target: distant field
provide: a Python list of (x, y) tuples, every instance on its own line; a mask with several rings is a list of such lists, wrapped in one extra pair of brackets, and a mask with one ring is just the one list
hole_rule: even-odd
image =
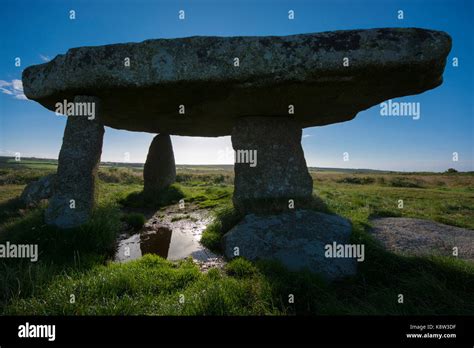
[[(352, 172), (311, 168), (310, 172), (314, 183), (313, 187), (314, 193), (336, 212), (344, 214), (345, 210), (356, 207), (363, 208), (366, 218), (377, 215), (390, 216), (420, 217), (456, 226), (474, 228), (474, 173), (403, 173), (376, 171), (362, 172), (356, 169)], [(57, 161), (26, 159), (19, 162), (9, 159), (0, 161), (0, 183), (3, 187), (0, 197), (6, 199), (20, 192), (24, 184), (56, 171)], [(203, 185), (215, 183), (229, 185), (233, 185), (233, 165), (202, 165), (177, 165), (177, 183), (185, 185)], [(142, 173), (143, 167), (139, 164), (122, 164), (102, 163), (99, 170), (99, 177), (104, 185), (114, 184), (143, 185)], [(395, 209), (400, 199), (404, 201), (404, 209)]]
[[(310, 172), (314, 182), (314, 193), (336, 212), (347, 216), (347, 209), (361, 208), (366, 218), (377, 215), (390, 216), (421, 217), (456, 226), (474, 228), (474, 173), (405, 173), (374, 171), (362, 172), (360, 170), (339, 172), (335, 169), (326, 170), (311, 168)], [(24, 185), (56, 170), (56, 161), (46, 160), (25, 159), (18, 162), (4, 158), (0, 163), (0, 183), (3, 187), (0, 198), (7, 199), (19, 193)], [(208, 184), (233, 185), (233, 166), (229, 165), (215, 166), (177, 165), (177, 183), (184, 185), (204, 185)], [(143, 185), (142, 168), (139, 164), (129, 164), (121, 165), (109, 163), (102, 163), (99, 170), (99, 177), (103, 185), (112, 184)], [(399, 199), (404, 201), (404, 209), (397, 209)]]
[[(317, 209), (339, 214), (351, 220), (353, 227), (353, 240), (367, 245), (368, 260), (360, 267), (357, 277), (340, 283), (326, 284), (317, 277), (303, 272), (291, 273), (274, 264), (262, 263), (253, 264), (241, 259), (230, 261), (223, 272), (215, 271), (203, 274), (189, 261), (176, 265), (152, 255), (123, 265), (108, 262), (128, 204), (136, 211), (141, 211), (142, 165), (102, 163), (99, 170), (99, 205), (90, 224), (72, 233), (54, 230), (45, 225), (42, 219), (44, 205), (34, 208), (21, 207), (17, 199), (26, 184), (56, 170), (56, 161), (28, 159), (17, 162), (0, 158), (0, 241), (37, 242), (44, 251), (41, 262), (31, 263), (0, 262), (0, 314), (131, 314), (186, 315), (233, 314), (242, 315), (275, 314), (474, 314), (472, 291), (474, 284), (474, 266), (468, 262), (446, 257), (403, 257), (384, 251), (368, 233), (371, 218), (377, 216), (398, 216), (423, 218), (474, 230), (474, 173), (404, 173), (310, 168), (315, 196), (321, 198)], [(158, 201), (156, 209), (176, 203), (179, 196), (201, 208), (209, 209), (218, 216), (203, 234), (203, 243), (219, 252), (220, 236), (239, 221), (231, 205), (234, 178), (232, 166), (203, 166), (177, 165), (177, 183)], [(182, 292), (192, 300), (188, 306), (176, 306), (175, 301)], [(398, 293), (408, 294), (405, 306), (397, 305), (395, 300)], [(290, 307), (284, 300), (291, 290), (298, 302)], [(67, 303), (70, 293), (77, 294), (77, 304), (72, 306)], [(403, 209), (399, 209), (399, 200), (403, 200)]]

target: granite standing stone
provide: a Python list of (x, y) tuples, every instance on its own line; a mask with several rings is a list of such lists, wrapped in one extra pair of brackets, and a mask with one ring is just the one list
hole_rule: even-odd
[(144, 179), (144, 193), (153, 195), (166, 188), (176, 181), (176, 172), (175, 163), (171, 139), (169, 135), (165, 134), (160, 134), (155, 136), (149, 148), (149, 150), (144, 167), (143, 175)]
[(313, 181), (308, 172), (301, 144), (302, 129), (300, 125), (293, 119), (289, 117), (246, 117), (238, 120), (233, 128), (232, 137), (232, 143), (235, 153), (235, 160), (234, 169), (235, 173), (233, 202), (235, 207), (243, 213), (254, 212), (283, 211), (288, 210), (292, 200), (295, 208), (303, 208), (311, 201)]
[(81, 96), (75, 96), (74, 103), (95, 103), (95, 119), (89, 119), (83, 116), (68, 116), (61, 149), (59, 156), (55, 192), (49, 203), (45, 216), (46, 223), (62, 228), (71, 228), (79, 226), (87, 222), (90, 218), (96, 199), (96, 188), (97, 172), (102, 150), (104, 127), (100, 119), (100, 101), (97, 97)]

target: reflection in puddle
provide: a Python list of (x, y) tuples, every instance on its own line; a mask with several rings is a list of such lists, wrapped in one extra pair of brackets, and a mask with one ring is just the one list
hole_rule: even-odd
[(161, 227), (156, 230), (148, 231), (144, 231), (139, 234), (135, 234), (128, 238), (124, 238), (128, 235), (121, 236), (125, 239), (119, 241), (118, 249), (115, 256), (115, 261), (126, 261), (136, 259), (148, 253), (155, 254), (167, 259), (171, 240), (172, 230), (166, 227)]
[(115, 261), (123, 262), (139, 258), (144, 255), (149, 253), (158, 255), (169, 260), (174, 260), (183, 259), (190, 256), (194, 259), (201, 262), (214, 262), (217, 256), (201, 245), (200, 241), (202, 233), (211, 220), (207, 211), (195, 211), (186, 215), (184, 218), (177, 219), (178, 216), (183, 217), (182, 212), (178, 213), (174, 211), (167, 211), (164, 216), (153, 216), (145, 225), (141, 232), (131, 236), (124, 234), (118, 242), (118, 247), (115, 256)]
[(143, 255), (148, 253), (157, 254), (163, 258), (167, 258), (171, 240), (172, 230), (165, 227), (157, 229), (156, 233), (152, 233), (144, 234), (140, 236), (140, 244), (141, 254)]

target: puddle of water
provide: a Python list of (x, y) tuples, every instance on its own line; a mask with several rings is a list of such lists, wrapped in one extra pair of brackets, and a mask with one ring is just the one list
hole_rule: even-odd
[(196, 210), (188, 213), (175, 210), (172, 206), (163, 212), (158, 212), (145, 224), (143, 229), (138, 233), (131, 236), (127, 234), (123, 234), (118, 241), (117, 251), (115, 255), (115, 261), (124, 262), (142, 257), (145, 254), (149, 253), (158, 255), (169, 260), (177, 260), (186, 258), (190, 256), (201, 265), (209, 265), (218, 263), (221, 258), (200, 244), (202, 233), (212, 220), (208, 211), (204, 210)]

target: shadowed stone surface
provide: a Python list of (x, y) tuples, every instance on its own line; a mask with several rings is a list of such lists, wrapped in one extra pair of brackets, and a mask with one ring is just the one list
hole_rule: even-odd
[[(45, 64), (28, 67), (22, 74), (25, 95), (54, 111), (56, 103), (81, 94), (97, 96), (103, 101), (103, 124), (114, 128), (177, 135), (204, 136), (221, 136), (230, 134), (236, 118), (244, 116), (288, 116), (288, 104), (295, 105), (295, 118), (302, 127), (317, 126), (350, 120), (359, 112), (390, 98), (420, 93), (440, 85), (447, 56), (451, 48), (451, 38), (443, 32), (413, 28), (385, 28), (381, 29), (338, 31), (277, 37), (196, 37), (150, 40), (144, 42), (75, 48)], [(178, 108), (182, 103), (186, 108), (186, 115), (178, 115)], [(234, 67), (234, 57), (239, 57), (240, 67)], [(349, 58), (349, 67), (342, 66), (344, 57)], [(125, 67), (124, 60), (130, 57), (130, 67)]]
[(301, 144), (302, 131), (297, 122), (288, 117), (249, 117), (239, 119), (233, 129), (232, 136), (232, 145), (239, 160), (256, 160), (252, 163), (234, 163), (234, 169), (235, 173), (233, 202), (235, 207), (242, 212), (258, 212), (287, 210), (291, 198), (295, 203), (295, 207), (300, 208), (303, 203), (308, 203), (312, 195), (312, 179), (308, 172)]
[(378, 218), (372, 220), (373, 229), (372, 230), (374, 237), (382, 243), (386, 249), (398, 253), (410, 255), (434, 255), (453, 256), (453, 247), (458, 247), (458, 257), (464, 259), (474, 261), (474, 231), (468, 229), (451, 226), (427, 220), (411, 218), (402, 218), (390, 217), (388, 218)]
[(239, 255), (253, 261), (260, 259), (277, 260), (291, 270), (298, 270), (307, 269), (314, 273), (320, 273), (323, 277), (332, 280), (355, 274), (357, 267), (357, 260), (353, 258), (326, 258), (325, 253), (325, 246), (334, 242), (341, 244), (348, 244), (352, 228), (349, 221), (337, 215), (330, 215), (308, 210), (301, 210), (295, 212), (285, 213), (277, 215), (258, 216), (253, 214), (248, 215), (237, 225), (224, 235), (223, 239), (225, 256), (230, 259), (235, 257), (234, 253), (236, 246), (239, 250)]
[[(85, 117), (79, 116), (72, 116), (68, 117), (63, 139), (63, 143), (59, 154), (56, 185), (56, 190), (45, 213), (45, 220), (47, 224), (54, 225), (61, 228), (71, 228), (76, 227), (88, 221), (95, 203), (96, 189), (95, 185), (98, 167), (102, 150), (104, 127), (99, 118), (100, 114), (99, 101), (96, 97), (77, 96), (73, 101), (79, 103), (95, 103), (96, 116), (95, 120), (89, 120)], [(71, 209), (71, 200), (75, 200), (75, 208)]]
[(144, 177), (144, 192), (147, 194), (154, 194), (175, 182), (176, 178), (176, 173), (174, 155), (170, 136), (165, 134), (159, 134), (152, 140), (144, 167), (143, 175)]
[(34, 206), (40, 203), (42, 200), (49, 199), (53, 194), (56, 181), (56, 174), (50, 174), (43, 177), (38, 180), (31, 182), (25, 187), (20, 197), (20, 201), (27, 206)]

